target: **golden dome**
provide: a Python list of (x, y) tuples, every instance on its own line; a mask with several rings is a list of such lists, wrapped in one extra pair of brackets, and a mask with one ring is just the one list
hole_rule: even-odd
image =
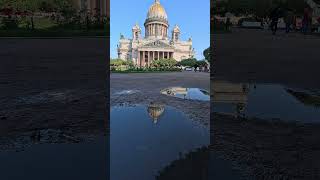
[(154, 4), (150, 7), (147, 15), (147, 19), (152, 18), (156, 18), (167, 19), (167, 15), (165, 10), (161, 4), (160, 5), (160, 0), (156, 0)]
[(152, 103), (150, 103), (147, 109), (149, 115), (152, 119), (154, 123), (157, 123), (158, 120), (163, 113), (164, 111), (164, 105), (160, 104)]

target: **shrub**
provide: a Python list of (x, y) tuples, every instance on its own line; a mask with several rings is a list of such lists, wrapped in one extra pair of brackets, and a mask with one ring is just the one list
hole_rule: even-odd
[(2, 28), (7, 29), (17, 29), (18, 27), (18, 22), (16, 18), (11, 18), (6, 17), (2, 18), (1, 24)]
[(171, 58), (172, 59), (163, 59), (155, 60), (151, 63), (151, 67), (153, 68), (160, 69), (165, 69), (163, 68), (169, 69), (173, 68), (177, 63), (177, 61), (176, 60)]

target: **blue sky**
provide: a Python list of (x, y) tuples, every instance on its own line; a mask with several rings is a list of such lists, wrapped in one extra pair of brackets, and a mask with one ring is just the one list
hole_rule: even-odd
[[(167, 13), (170, 26), (168, 31), (171, 37), (171, 31), (175, 24), (179, 25), (181, 32), (181, 40), (187, 40), (191, 36), (193, 40), (193, 46), (196, 52), (196, 58), (200, 60), (203, 59), (203, 50), (210, 46), (210, 0), (182, 1), (184, 0), (159, 0), (164, 7)], [(131, 38), (131, 29), (137, 22), (142, 29), (142, 34), (144, 37), (144, 28), (143, 24), (146, 18), (148, 9), (154, 2), (154, 0), (111, 0), (110, 16), (111, 20), (110, 24), (111, 32), (110, 42), (111, 48), (111, 58), (117, 58), (117, 52), (116, 47), (120, 37), (120, 32), (127, 38)]]

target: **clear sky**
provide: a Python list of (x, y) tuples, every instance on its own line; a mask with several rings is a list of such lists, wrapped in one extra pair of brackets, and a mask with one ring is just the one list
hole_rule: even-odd
[[(169, 26), (170, 24), (169, 31), (170, 38), (172, 29), (176, 23), (180, 27), (182, 40), (188, 40), (189, 37), (192, 37), (193, 43), (196, 53), (196, 58), (200, 60), (204, 59), (202, 51), (210, 46), (210, 0), (159, 0), (165, 9), (168, 16)], [(143, 25), (146, 18), (149, 7), (153, 4), (155, 0), (111, 0), (110, 17), (111, 38), (110, 36), (111, 54), (111, 58), (117, 58), (117, 51), (116, 47), (120, 37), (120, 32), (127, 38), (131, 38), (132, 34), (131, 30), (135, 23), (138, 23), (142, 30), (142, 36), (144, 36), (144, 27)]]

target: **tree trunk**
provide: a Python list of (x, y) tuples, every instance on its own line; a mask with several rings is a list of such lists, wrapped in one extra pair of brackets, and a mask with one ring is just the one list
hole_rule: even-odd
[(33, 31), (34, 29), (34, 16), (32, 14), (31, 19), (31, 27)]

